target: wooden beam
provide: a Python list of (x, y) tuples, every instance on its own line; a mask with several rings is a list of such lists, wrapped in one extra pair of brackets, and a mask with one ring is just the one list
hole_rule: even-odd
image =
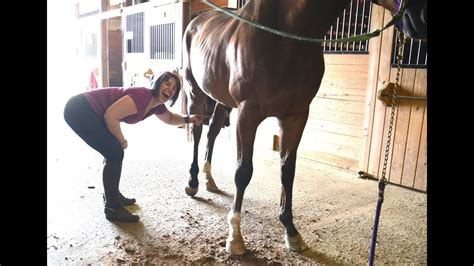
[[(373, 128), (375, 109), (375, 95), (379, 70), (379, 64), (382, 41), (381, 37), (371, 38), (369, 42), (369, 57), (368, 80), (365, 104), (364, 120), (362, 128), (363, 130), (363, 134), (361, 152), (361, 159), (359, 162), (359, 168), (365, 172), (368, 172), (369, 166), (371, 146), (372, 142)], [(372, 29), (381, 28), (384, 18), (384, 8), (372, 4), (372, 15), (370, 28)]]
[(108, 87), (109, 85), (109, 66), (108, 61), (109, 63), (108, 52), (108, 21), (109, 20), (105, 19), (101, 21), (101, 43), (100, 41), (101, 49), (101, 55), (100, 53), (101, 59), (101, 72), (100, 74), (102, 78), (102, 87)]

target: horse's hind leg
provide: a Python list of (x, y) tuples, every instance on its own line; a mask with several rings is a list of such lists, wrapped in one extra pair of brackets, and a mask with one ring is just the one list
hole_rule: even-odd
[(297, 150), (308, 116), (308, 111), (304, 114), (299, 116), (291, 116), (283, 119), (279, 119), (280, 128), (281, 148), (280, 154), (281, 160), (281, 175), (282, 189), (280, 203), (280, 213), (279, 218), (286, 230), (286, 233), (284, 237), (286, 247), (292, 251), (302, 251), (308, 248), (307, 246), (298, 232), (293, 222), (292, 205), (292, 194), (295, 171)]
[(234, 202), (233, 207), (229, 212), (227, 216), (229, 227), (229, 235), (226, 242), (226, 251), (235, 255), (242, 255), (247, 251), (240, 231), (241, 215), (241, 208), (245, 190), (251, 179), (253, 171), (253, 165), (252, 161), (254, 140), (257, 128), (263, 119), (259, 116), (259, 112), (256, 106), (250, 106), (246, 103), (239, 105), (239, 112), (237, 122), (237, 168), (235, 174), (234, 180), (237, 192), (234, 197)]
[(197, 194), (198, 190), (199, 183), (198, 178), (199, 169), (198, 162), (198, 156), (199, 144), (202, 132), (202, 125), (191, 125), (191, 129), (193, 137), (193, 161), (190, 168), (189, 173), (190, 173), (190, 177), (188, 181), (188, 185), (185, 189), (186, 194), (189, 196), (193, 196)]
[[(198, 114), (203, 115), (204, 113), (205, 100), (207, 96), (202, 92), (196, 83), (192, 74), (190, 70), (185, 70), (185, 79), (189, 82), (185, 86), (184, 90), (186, 94), (187, 106), (187, 110), (188, 114)], [(188, 185), (185, 189), (186, 194), (190, 196), (194, 196), (198, 191), (198, 184), (199, 186), (198, 177), (199, 170), (198, 163), (198, 154), (199, 144), (202, 132), (202, 125), (198, 125), (190, 124), (191, 129), (193, 138), (193, 161), (191, 167), (189, 171), (190, 177), (188, 181)]]
[(207, 136), (208, 141), (207, 142), (207, 146), (205, 156), (205, 162), (203, 167), (203, 171), (206, 175), (206, 190), (213, 192), (218, 192), (219, 190), (214, 181), (211, 170), (211, 166), (213, 151), (214, 143), (224, 124), (225, 116), (225, 107), (218, 103), (216, 103), (211, 120), (209, 124), (209, 130)]

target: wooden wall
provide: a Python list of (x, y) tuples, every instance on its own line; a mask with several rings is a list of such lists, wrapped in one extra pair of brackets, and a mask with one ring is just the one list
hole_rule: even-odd
[(123, 86), (122, 60), (123, 58), (122, 53), (123, 49), (122, 44), (123, 44), (121, 28), (121, 17), (117, 17), (108, 19), (109, 24), (108, 27), (108, 43), (109, 47), (107, 52), (108, 56), (109, 83), (109, 86), (115, 86), (119, 87)]
[[(298, 151), (298, 157), (349, 171), (350, 175), (356, 176), (358, 171), (362, 170), (377, 177), (381, 177), (390, 112), (390, 108), (386, 108), (381, 101), (376, 99), (377, 91), (383, 89), (389, 82), (395, 82), (396, 68), (390, 68), (394, 27), (392, 27), (379, 36), (371, 40), (369, 46), (369, 54), (355, 55), (325, 54), (326, 69), (320, 89), (310, 107), (310, 114)], [(426, 101), (402, 101), (396, 110), (386, 177), (392, 183), (425, 191), (427, 179), (426, 167), (427, 163), (426, 144)], [(427, 69), (405, 69), (401, 70), (401, 88), (405, 95), (426, 97), (427, 81)], [(275, 118), (269, 118), (262, 123), (257, 132), (256, 146), (272, 149), (273, 136), (278, 134), (279, 128)], [(374, 4), (371, 29), (382, 28), (391, 18), (389, 12)]]
[[(425, 191), (427, 182), (427, 169), (426, 137), (427, 133), (426, 120), (426, 101), (405, 101), (400, 102), (395, 114), (392, 136), (392, 142), (390, 147), (386, 175), (390, 182)], [(370, 53), (369, 80), (368, 89), (366, 97), (366, 116), (364, 122), (364, 142), (362, 151), (363, 157), (360, 163), (360, 168), (373, 175), (381, 177), (391, 108), (384, 107), (381, 101), (376, 98), (378, 90), (382, 89), (390, 82), (395, 82), (396, 68), (391, 68), (390, 63), (394, 28), (393, 27), (383, 32), (381, 37), (372, 39), (369, 46)], [(407, 95), (425, 97), (427, 89), (427, 69), (406, 69), (402, 68), (400, 79), (402, 92)], [(372, 29), (379, 28), (386, 24), (391, 18), (389, 12), (375, 5), (373, 11)]]
[(362, 128), (365, 108), (364, 106), (368, 75), (367, 71), (369, 59), (368, 54), (357, 55), (325, 54), (326, 70), (319, 90), (310, 107), (310, 115), (303, 135), (298, 153), (300, 157), (354, 171), (358, 171), (358, 165), (360, 158), (360, 150), (362, 143)]
[[(310, 114), (298, 150), (298, 157), (350, 171), (354, 177), (359, 170), (359, 162), (361, 158), (361, 150), (363, 143), (363, 124), (365, 112), (365, 100), (367, 89), (369, 54), (348, 55), (336, 54), (325, 54), (325, 73), (319, 91), (310, 106)], [(255, 144), (260, 147), (273, 149), (273, 136), (279, 134), (279, 128), (276, 118), (267, 118), (258, 128)]]

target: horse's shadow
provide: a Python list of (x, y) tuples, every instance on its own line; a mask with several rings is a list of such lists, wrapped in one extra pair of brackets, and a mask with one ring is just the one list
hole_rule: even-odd
[[(205, 198), (198, 196), (192, 196), (191, 198), (197, 201), (198, 202), (203, 203), (212, 207), (216, 208), (227, 209), (227, 206), (223, 206), (223, 205), (218, 203), (214, 201), (209, 198)], [(228, 199), (232, 199), (233, 195), (226, 192), (222, 192), (218, 193), (219, 192), (213, 192), (222, 195), (223, 195)]]
[(233, 196), (233, 194), (227, 192), (219, 189), (217, 191), (213, 191), (212, 193), (217, 194), (223, 196), (227, 198), (232, 198)]
[(247, 252), (243, 255), (235, 255), (229, 254), (228, 257), (231, 261), (232, 259), (232, 264), (245, 265), (266, 265), (271, 264), (273, 263), (269, 262), (263, 258), (259, 257), (262, 256), (255, 251), (247, 248)]
[[(232, 264), (240, 264), (247, 265), (245, 264), (254, 265), (277, 265), (281, 263), (273, 261), (269, 261), (261, 256), (258, 252), (251, 249), (247, 249), (247, 252), (243, 255), (234, 255), (230, 254), (228, 258), (232, 260)], [(316, 264), (329, 265), (339, 265), (341, 264), (324, 254), (316, 251), (311, 248), (309, 248), (299, 253), (300, 255), (310, 259)]]
[(317, 263), (319, 264), (320, 263), (326, 265), (337, 265), (341, 264), (335, 261), (335, 260), (323, 253), (319, 252), (315, 250), (310, 247), (309, 247), (305, 250), (300, 252), (299, 254), (305, 257), (309, 258), (313, 260)]
[[(213, 191), (208, 191), (211, 193), (223, 196), (226, 198), (231, 199), (233, 199), (234, 194), (230, 193), (227, 192), (220, 189)], [(190, 198), (196, 199), (200, 201), (204, 201), (206, 200), (201, 197), (197, 196), (193, 196)]]

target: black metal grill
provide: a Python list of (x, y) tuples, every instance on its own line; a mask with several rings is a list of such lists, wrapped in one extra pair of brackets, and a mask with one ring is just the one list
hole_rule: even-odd
[[(426, 68), (427, 66), (428, 55), (427, 54), (427, 43), (420, 40), (415, 40), (407, 37), (404, 47), (403, 56), (401, 67), (406, 68)], [(398, 38), (395, 30), (394, 33), (394, 39), (393, 37), (394, 42), (392, 52), (391, 67), (396, 67), (396, 54), (398, 50)]]
[[(336, 23), (331, 26), (324, 38), (326, 40), (334, 40), (358, 35), (368, 33), (370, 30), (370, 21), (372, 9), (371, 0), (351, 0), (351, 1), (340, 16), (337, 18)], [(368, 53), (368, 41), (360, 41), (356, 42), (346, 42), (342, 43), (338, 42), (323, 42), (323, 51), (326, 53), (342, 53), (347, 54)]]
[(240, 8), (244, 5), (246, 5), (244, 4), (248, 1), (246, 0), (238, 0), (237, 8), (239, 9)]
[(175, 22), (171, 23), (155, 25), (150, 27), (150, 59), (175, 59)]
[(126, 21), (126, 32), (132, 32), (133, 35), (131, 39), (127, 39), (126, 49), (127, 53), (144, 53), (144, 12), (128, 15), (127, 14)]

